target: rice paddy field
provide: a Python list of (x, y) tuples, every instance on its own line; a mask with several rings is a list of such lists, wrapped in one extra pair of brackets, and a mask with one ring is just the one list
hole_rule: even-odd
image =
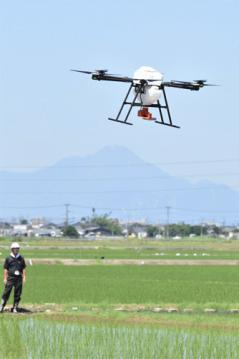
[(122, 304), (172, 304), (182, 306), (189, 306), (200, 307), (213, 303), (220, 305), (236, 305), (239, 298), (239, 272), (238, 267), (234, 266), (229, 267), (219, 266), (152, 266), (134, 266), (130, 265), (110, 266), (99, 265), (85, 266), (43, 265), (33, 265), (28, 267), (28, 276), (27, 283), (24, 293), (24, 303), (40, 303), (50, 302), (64, 304), (73, 303), (81, 303), (85, 304), (90, 303), (101, 305)]
[[(174, 241), (150, 241), (111, 240), (88, 242), (78, 241), (54, 240), (22, 241), (22, 252), (27, 262), (27, 282), (24, 288), (21, 306), (26, 309), (26, 313), (13, 314), (8, 311), (12, 302), (11, 297), (7, 311), (0, 316), (0, 358), (130, 358), (160, 358), (165, 359), (190, 358), (239, 358), (239, 268), (239, 243), (235, 241), (226, 241), (206, 238), (201, 239)], [(8, 253), (9, 240), (4, 238), (0, 242), (1, 262)], [(104, 259), (119, 260), (139, 260), (139, 262), (110, 264)], [(65, 264), (47, 259), (61, 259), (73, 260)], [(94, 264), (84, 265), (84, 261), (95, 259)], [(190, 263), (185, 262), (185, 254)], [(175, 259), (182, 262), (175, 263)]]

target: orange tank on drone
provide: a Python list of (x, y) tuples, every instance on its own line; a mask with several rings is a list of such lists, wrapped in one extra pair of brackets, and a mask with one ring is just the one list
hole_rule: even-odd
[(149, 112), (148, 107), (142, 107), (138, 112), (138, 116), (145, 120), (156, 120), (152, 117), (152, 113)]

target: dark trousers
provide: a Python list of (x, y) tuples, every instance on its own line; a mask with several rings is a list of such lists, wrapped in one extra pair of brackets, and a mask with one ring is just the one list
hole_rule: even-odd
[(11, 293), (13, 286), (14, 288), (14, 306), (17, 306), (19, 303), (21, 298), (22, 288), (22, 277), (20, 276), (16, 276), (12, 277), (9, 277), (7, 278), (7, 282), (4, 289), (2, 297), (3, 303), (5, 306), (7, 302)]

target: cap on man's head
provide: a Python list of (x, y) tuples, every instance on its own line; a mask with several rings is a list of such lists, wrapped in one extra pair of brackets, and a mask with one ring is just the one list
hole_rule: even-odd
[(14, 242), (12, 243), (10, 248), (12, 249), (16, 248), (14, 249), (20, 249), (20, 245), (16, 242)]

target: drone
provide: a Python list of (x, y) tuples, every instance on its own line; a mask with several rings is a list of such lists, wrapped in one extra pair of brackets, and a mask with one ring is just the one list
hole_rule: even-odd
[[(194, 91), (198, 91), (205, 86), (217, 86), (212, 84), (206, 84), (207, 80), (195, 80), (191, 82), (174, 80), (167, 82), (163, 82), (163, 76), (159, 71), (147, 66), (143, 66), (136, 70), (133, 77), (121, 76), (108, 73), (108, 70), (102, 70), (88, 71), (72, 69), (71, 71), (77, 72), (90, 75), (93, 80), (104, 81), (108, 81), (128, 83), (130, 84), (129, 88), (116, 117), (117, 118), (108, 118), (109, 120), (128, 125), (133, 125), (133, 123), (128, 122), (129, 116), (134, 106), (135, 107), (139, 107), (138, 115), (142, 120), (153, 121), (158, 124), (176, 128), (181, 128), (173, 123), (169, 108), (168, 102), (165, 89), (169, 87)], [(159, 113), (159, 119), (155, 118), (149, 110), (149, 108), (157, 109)], [(122, 120), (123, 115), (122, 113), (125, 106), (129, 106), (125, 116)]]

